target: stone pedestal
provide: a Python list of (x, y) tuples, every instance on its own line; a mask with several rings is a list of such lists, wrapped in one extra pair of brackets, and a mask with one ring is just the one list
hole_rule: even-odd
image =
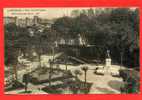
[(106, 74), (110, 74), (111, 61), (111, 58), (106, 58), (106, 62), (105, 69)]
[(109, 66), (107, 67), (111, 66), (111, 58), (106, 58), (106, 66)]

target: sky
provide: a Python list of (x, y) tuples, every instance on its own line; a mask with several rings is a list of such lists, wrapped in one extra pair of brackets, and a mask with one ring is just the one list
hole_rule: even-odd
[[(83, 8), (78, 8), (80, 7), (76, 8), (72, 8), (68, 7), (69, 8), (62, 8), (64, 7), (60, 8), (55, 8), (55, 7), (53, 8), (4, 8), (4, 16), (9, 16), (13, 17), (18, 16), (16, 17), (22, 18), (29, 17), (38, 16), (42, 18), (52, 19), (55, 18), (61, 17), (65, 15), (66, 16), (70, 16), (72, 11), (75, 10), (76, 10), (90, 9), (89, 7)], [(96, 8), (91, 8), (94, 9)]]
[(75, 10), (88, 9), (90, 8), (5, 8), (4, 11), (4, 16), (12, 16), (12, 17), (16, 16), (21, 18), (28, 17), (38, 16), (43, 18), (47, 18), (49, 19), (61, 17), (65, 15), (68, 16), (70, 16), (72, 11)]

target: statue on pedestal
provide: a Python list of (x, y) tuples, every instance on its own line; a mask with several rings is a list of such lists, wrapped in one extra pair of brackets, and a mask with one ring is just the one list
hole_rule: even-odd
[(106, 69), (106, 73), (110, 73), (109, 70), (111, 66), (111, 59), (110, 54), (110, 50), (107, 50), (107, 51), (106, 64), (105, 71)]
[(110, 50), (107, 50), (107, 58), (110, 58)]

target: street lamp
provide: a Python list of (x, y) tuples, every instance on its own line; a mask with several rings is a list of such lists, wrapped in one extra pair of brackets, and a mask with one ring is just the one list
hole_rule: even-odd
[(67, 72), (67, 64), (68, 56), (66, 54), (65, 58), (65, 62), (66, 70)]
[(123, 64), (123, 51), (121, 51), (120, 54), (120, 59), (121, 65), (120, 70), (122, 68)]
[(59, 47), (58, 46), (57, 41), (55, 41), (53, 46), (52, 49), (53, 58), (53, 62), (54, 62), (55, 52), (55, 48)]
[(39, 35), (39, 67), (41, 67), (41, 49), (42, 51), (41, 44), (41, 33), (44, 31), (40, 29), (39, 31), (38, 29)]

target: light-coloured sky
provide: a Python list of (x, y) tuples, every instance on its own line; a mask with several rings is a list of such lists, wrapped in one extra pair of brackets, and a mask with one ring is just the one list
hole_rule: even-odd
[[(38, 16), (40, 17), (49, 19), (61, 17), (65, 15), (68, 16), (70, 16), (72, 11), (75, 10), (90, 9), (89, 7), (83, 8), (73, 8), (67, 7), (69, 8), (4, 8), (4, 16), (10, 16), (14, 17), (16, 16), (22, 18), (29, 17)], [(91, 8), (94, 9), (96, 8)]]
[(90, 9), (88, 8), (5, 8), (4, 11), (4, 16), (15, 16), (23, 18), (26, 17), (31, 17), (35, 16), (35, 15), (43, 18), (47, 18), (49, 19), (61, 17), (65, 15), (68, 16), (70, 16), (72, 11), (77, 9), (79, 10), (86, 9)]

